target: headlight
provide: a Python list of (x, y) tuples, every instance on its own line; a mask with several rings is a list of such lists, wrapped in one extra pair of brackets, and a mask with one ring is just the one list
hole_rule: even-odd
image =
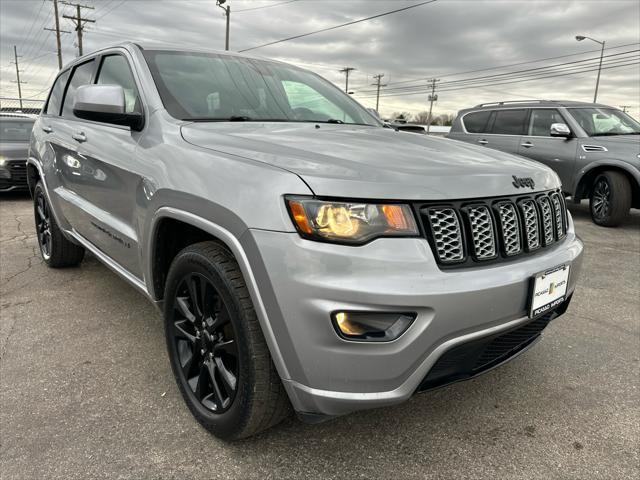
[(398, 237), (417, 236), (419, 232), (411, 209), (408, 205), (373, 203), (330, 201), (294, 197), (286, 199), (287, 206), (296, 228), (302, 237), (313, 240), (360, 245), (379, 237)]
[(7, 162), (7, 158), (1, 155), (0, 156), (0, 167), (4, 167)]

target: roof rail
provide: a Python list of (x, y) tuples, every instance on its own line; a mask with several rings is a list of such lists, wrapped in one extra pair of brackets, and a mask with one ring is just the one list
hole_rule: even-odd
[(478, 104), (473, 108), (478, 108), (490, 106), (496, 106), (524, 104), (537, 103), (545, 103), (549, 100), (515, 100), (513, 101), (507, 101), (493, 102)]

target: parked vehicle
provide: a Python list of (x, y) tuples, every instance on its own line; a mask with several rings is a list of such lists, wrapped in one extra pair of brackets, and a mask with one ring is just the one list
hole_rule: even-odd
[(28, 187), (27, 182), (26, 167), (31, 131), (35, 120), (26, 115), (4, 113), (0, 113), (0, 192), (15, 191), (27, 191)]
[(552, 319), (566, 311), (580, 271), (583, 249), (561, 195), (559, 177), (545, 166), (518, 157), (449, 140), (401, 133), (388, 128), (334, 85), (308, 71), (278, 62), (229, 53), (144, 46), (128, 43), (81, 57), (59, 72), (32, 136), (29, 176), (41, 255), (49, 267), (78, 266), (86, 249), (147, 296), (163, 313), (169, 358), (179, 388), (192, 414), (208, 429), (221, 438), (243, 438), (276, 424), (293, 408), (303, 420), (314, 422), (362, 409), (396, 404), (421, 391), (472, 377), (506, 361), (528, 348)]
[(590, 103), (563, 101), (516, 101), (483, 104), (459, 112), (448, 137), (524, 156), (545, 164), (554, 169), (562, 181), (564, 193), (578, 203), (585, 198), (589, 199), (592, 218), (595, 224), (610, 227), (617, 226), (628, 214), (630, 208), (640, 208), (640, 123), (622, 111), (609, 106)]

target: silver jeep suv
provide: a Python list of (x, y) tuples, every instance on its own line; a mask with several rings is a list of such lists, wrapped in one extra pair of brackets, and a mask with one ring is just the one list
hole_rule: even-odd
[(631, 207), (640, 209), (640, 123), (622, 111), (615, 108), (600, 104), (566, 101), (512, 101), (483, 104), (460, 111), (452, 126), (448, 137), (523, 156), (544, 163), (557, 172), (563, 185), (563, 192), (577, 203), (586, 198), (590, 199), (590, 208), (593, 221), (599, 225), (610, 227), (617, 226), (627, 215)]
[(126, 43), (79, 58), (59, 73), (31, 138), (28, 173), (41, 256), (50, 267), (78, 266), (87, 250), (149, 298), (163, 313), (169, 358), (179, 388), (192, 414), (208, 429), (221, 438), (241, 438), (270, 427), (295, 410), (302, 419), (313, 422), (361, 409), (397, 404), (418, 392), (475, 376), (516, 356), (534, 343), (548, 323), (567, 309), (580, 271), (583, 248), (566, 209), (558, 176), (549, 168), (518, 157), (450, 140), (400, 133), (384, 125), (335, 86), (312, 73), (287, 64), (228, 53), (186, 50)]

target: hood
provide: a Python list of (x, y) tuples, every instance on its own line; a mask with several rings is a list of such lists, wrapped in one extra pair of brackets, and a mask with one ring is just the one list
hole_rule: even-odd
[(529, 187), (515, 188), (512, 176), (533, 178), (536, 191), (559, 187), (558, 177), (552, 170), (538, 163), (515, 156), (458, 141), (395, 131), (388, 128), (334, 124), (294, 123), (213, 122), (187, 124), (182, 127), (183, 138), (193, 145), (246, 158), (276, 166), (299, 175), (316, 195), (355, 198), (413, 200), (438, 200), (472, 198), (526, 193), (532, 191)]
[(29, 142), (0, 142), (0, 156), (1, 156), (9, 160), (22, 159), (26, 160), (28, 157), (29, 146)]

